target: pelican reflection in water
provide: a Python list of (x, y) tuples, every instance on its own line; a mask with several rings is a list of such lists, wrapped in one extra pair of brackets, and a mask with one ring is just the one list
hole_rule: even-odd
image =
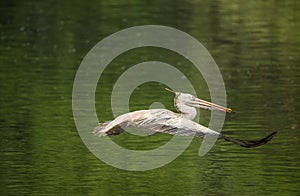
[(174, 91), (167, 88), (165, 89), (175, 94), (174, 103), (175, 108), (180, 113), (175, 113), (166, 109), (158, 109), (140, 110), (124, 114), (119, 116), (113, 120), (101, 123), (96, 127), (93, 132), (95, 135), (104, 136), (116, 135), (121, 133), (128, 127), (145, 128), (159, 133), (163, 133), (181, 136), (193, 136), (197, 137), (206, 136), (215, 136), (244, 147), (250, 148), (260, 146), (271, 140), (276, 133), (274, 132), (267, 136), (259, 140), (241, 140), (232, 138), (201, 125), (193, 121), (197, 114), (196, 108), (200, 108), (204, 109), (230, 113), (232, 110), (216, 104), (199, 99), (189, 94)]

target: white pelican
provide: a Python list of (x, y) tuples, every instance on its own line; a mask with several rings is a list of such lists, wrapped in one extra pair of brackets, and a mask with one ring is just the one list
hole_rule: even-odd
[(216, 136), (225, 140), (248, 148), (260, 146), (271, 140), (276, 133), (275, 131), (263, 139), (257, 140), (241, 140), (232, 138), (210, 129), (193, 121), (197, 114), (196, 108), (200, 108), (230, 113), (232, 110), (216, 104), (199, 99), (189, 94), (174, 91), (167, 88), (165, 89), (175, 94), (174, 105), (179, 114), (166, 109), (158, 109), (140, 110), (124, 114), (119, 116), (113, 120), (101, 123), (94, 129), (93, 134), (101, 136), (107, 136), (120, 134), (125, 129), (130, 126), (140, 128), (145, 128), (156, 132), (169, 134), (183, 136), (193, 136), (198, 137), (208, 135)]

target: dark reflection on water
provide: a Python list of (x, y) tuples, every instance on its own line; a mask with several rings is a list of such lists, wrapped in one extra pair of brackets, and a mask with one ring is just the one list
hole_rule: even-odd
[[(299, 163), (300, 159), (299, 148), (299, 84), (299, 46), (300, 42), (299, 5), (298, 1), (252, 1), (240, 3), (239, 1), (184, 1), (180, 2), (168, 1), (132, 1), (127, 3), (92, 1), (35, 2), (31, 1), (2, 1), (0, 8), (0, 83), (1, 171), (1, 195), (55, 194), (66, 195), (109, 195), (146, 194), (173, 195), (299, 195)], [(229, 106), (236, 110), (235, 114), (227, 116), (223, 133), (239, 138), (259, 138), (277, 129), (278, 134), (270, 144), (256, 149), (245, 149), (219, 140), (211, 151), (204, 157), (199, 157), (198, 152), (202, 139), (195, 139), (186, 151), (174, 161), (163, 167), (154, 170), (142, 172), (130, 172), (117, 169), (105, 164), (93, 156), (84, 145), (79, 137), (73, 121), (71, 96), (73, 81), (76, 71), (84, 55), (99, 41), (112, 33), (127, 27), (146, 24), (155, 24), (171, 26), (187, 32), (203, 43), (209, 50), (219, 66), (224, 78)], [(97, 112), (103, 120), (111, 119), (110, 94), (114, 83), (124, 70), (137, 63), (150, 60), (164, 61), (173, 65), (186, 74), (196, 88), (199, 97), (209, 99), (209, 92), (204, 81), (187, 60), (169, 51), (152, 48), (143, 48), (139, 50), (134, 50), (120, 56), (105, 70), (97, 88)], [(131, 110), (141, 109), (149, 107), (156, 97), (169, 109), (173, 109), (171, 95), (160, 89), (164, 86), (154, 83), (147, 83), (135, 90), (130, 103)], [(148, 138), (132, 138), (128, 133), (114, 138), (116, 142), (132, 149), (152, 149), (168, 141), (171, 137), (163, 135), (155, 135)], [(201, 111), (201, 123), (208, 125), (210, 112)]]

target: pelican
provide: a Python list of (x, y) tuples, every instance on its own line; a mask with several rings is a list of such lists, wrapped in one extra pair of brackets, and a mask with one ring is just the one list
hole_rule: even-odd
[(206, 136), (214, 136), (247, 148), (257, 147), (265, 144), (272, 139), (276, 132), (273, 132), (269, 135), (259, 140), (245, 140), (235, 139), (208, 128), (193, 121), (197, 114), (196, 108), (200, 108), (210, 110), (230, 113), (232, 110), (228, 108), (206, 101), (200, 99), (190, 94), (180, 92), (176, 92), (170, 89), (166, 88), (165, 89), (175, 94), (174, 105), (178, 113), (175, 113), (166, 109), (157, 109), (141, 110), (135, 111), (121, 115), (114, 119), (114, 120), (101, 123), (94, 129), (93, 134), (100, 136), (106, 136), (117, 135), (124, 131), (128, 127), (144, 128), (160, 133), (183, 136), (193, 136), (197, 137)]

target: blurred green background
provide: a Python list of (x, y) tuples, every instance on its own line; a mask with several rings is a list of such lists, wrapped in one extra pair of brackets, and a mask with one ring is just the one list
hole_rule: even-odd
[[(300, 56), (300, 2), (293, 0), (282, 1), (276, 0), (259, 1), (213, 0), (173, 1), (169, 0), (151, 1), (138, 0), (120, 1), (111, 0), (105, 1), (34, 1), (0, 0), (0, 131), (1, 136), (0, 145), (0, 177), (1, 195), (191, 195), (300, 195), (300, 177), (299, 163), (300, 159), (299, 125), (300, 115)], [(223, 76), (227, 92), (227, 104), (235, 110), (235, 114), (227, 116), (222, 132), (234, 137), (248, 139), (260, 138), (273, 131), (278, 131), (277, 136), (267, 145), (253, 149), (247, 149), (219, 140), (206, 156), (199, 157), (198, 152), (202, 139), (195, 139), (184, 153), (171, 163), (160, 168), (142, 172), (133, 172), (121, 170), (108, 165), (95, 157), (85, 146), (79, 136), (75, 126), (72, 111), (72, 87), (76, 71), (87, 52), (97, 43), (114, 32), (137, 25), (163, 25), (173, 27), (192, 35), (206, 47), (217, 63)], [(114, 83), (124, 71), (137, 63), (150, 60), (162, 61), (173, 65), (186, 74), (196, 87), (198, 97), (209, 100), (210, 96), (201, 76), (195, 72), (195, 68), (185, 59), (168, 50), (144, 47), (132, 50), (120, 56), (107, 67), (100, 79), (96, 94), (96, 108), (101, 121), (113, 119), (110, 107), (110, 94)], [(142, 85), (134, 91), (130, 104), (131, 110), (146, 109), (153, 101), (163, 102), (166, 108), (173, 110), (173, 95), (164, 91), (161, 84), (150, 82)], [(148, 137), (133, 137), (127, 133), (114, 137), (114, 141), (130, 149), (152, 149), (168, 141), (170, 136), (159, 134)], [(210, 115), (209, 111), (201, 111), (201, 123), (208, 125)]]

